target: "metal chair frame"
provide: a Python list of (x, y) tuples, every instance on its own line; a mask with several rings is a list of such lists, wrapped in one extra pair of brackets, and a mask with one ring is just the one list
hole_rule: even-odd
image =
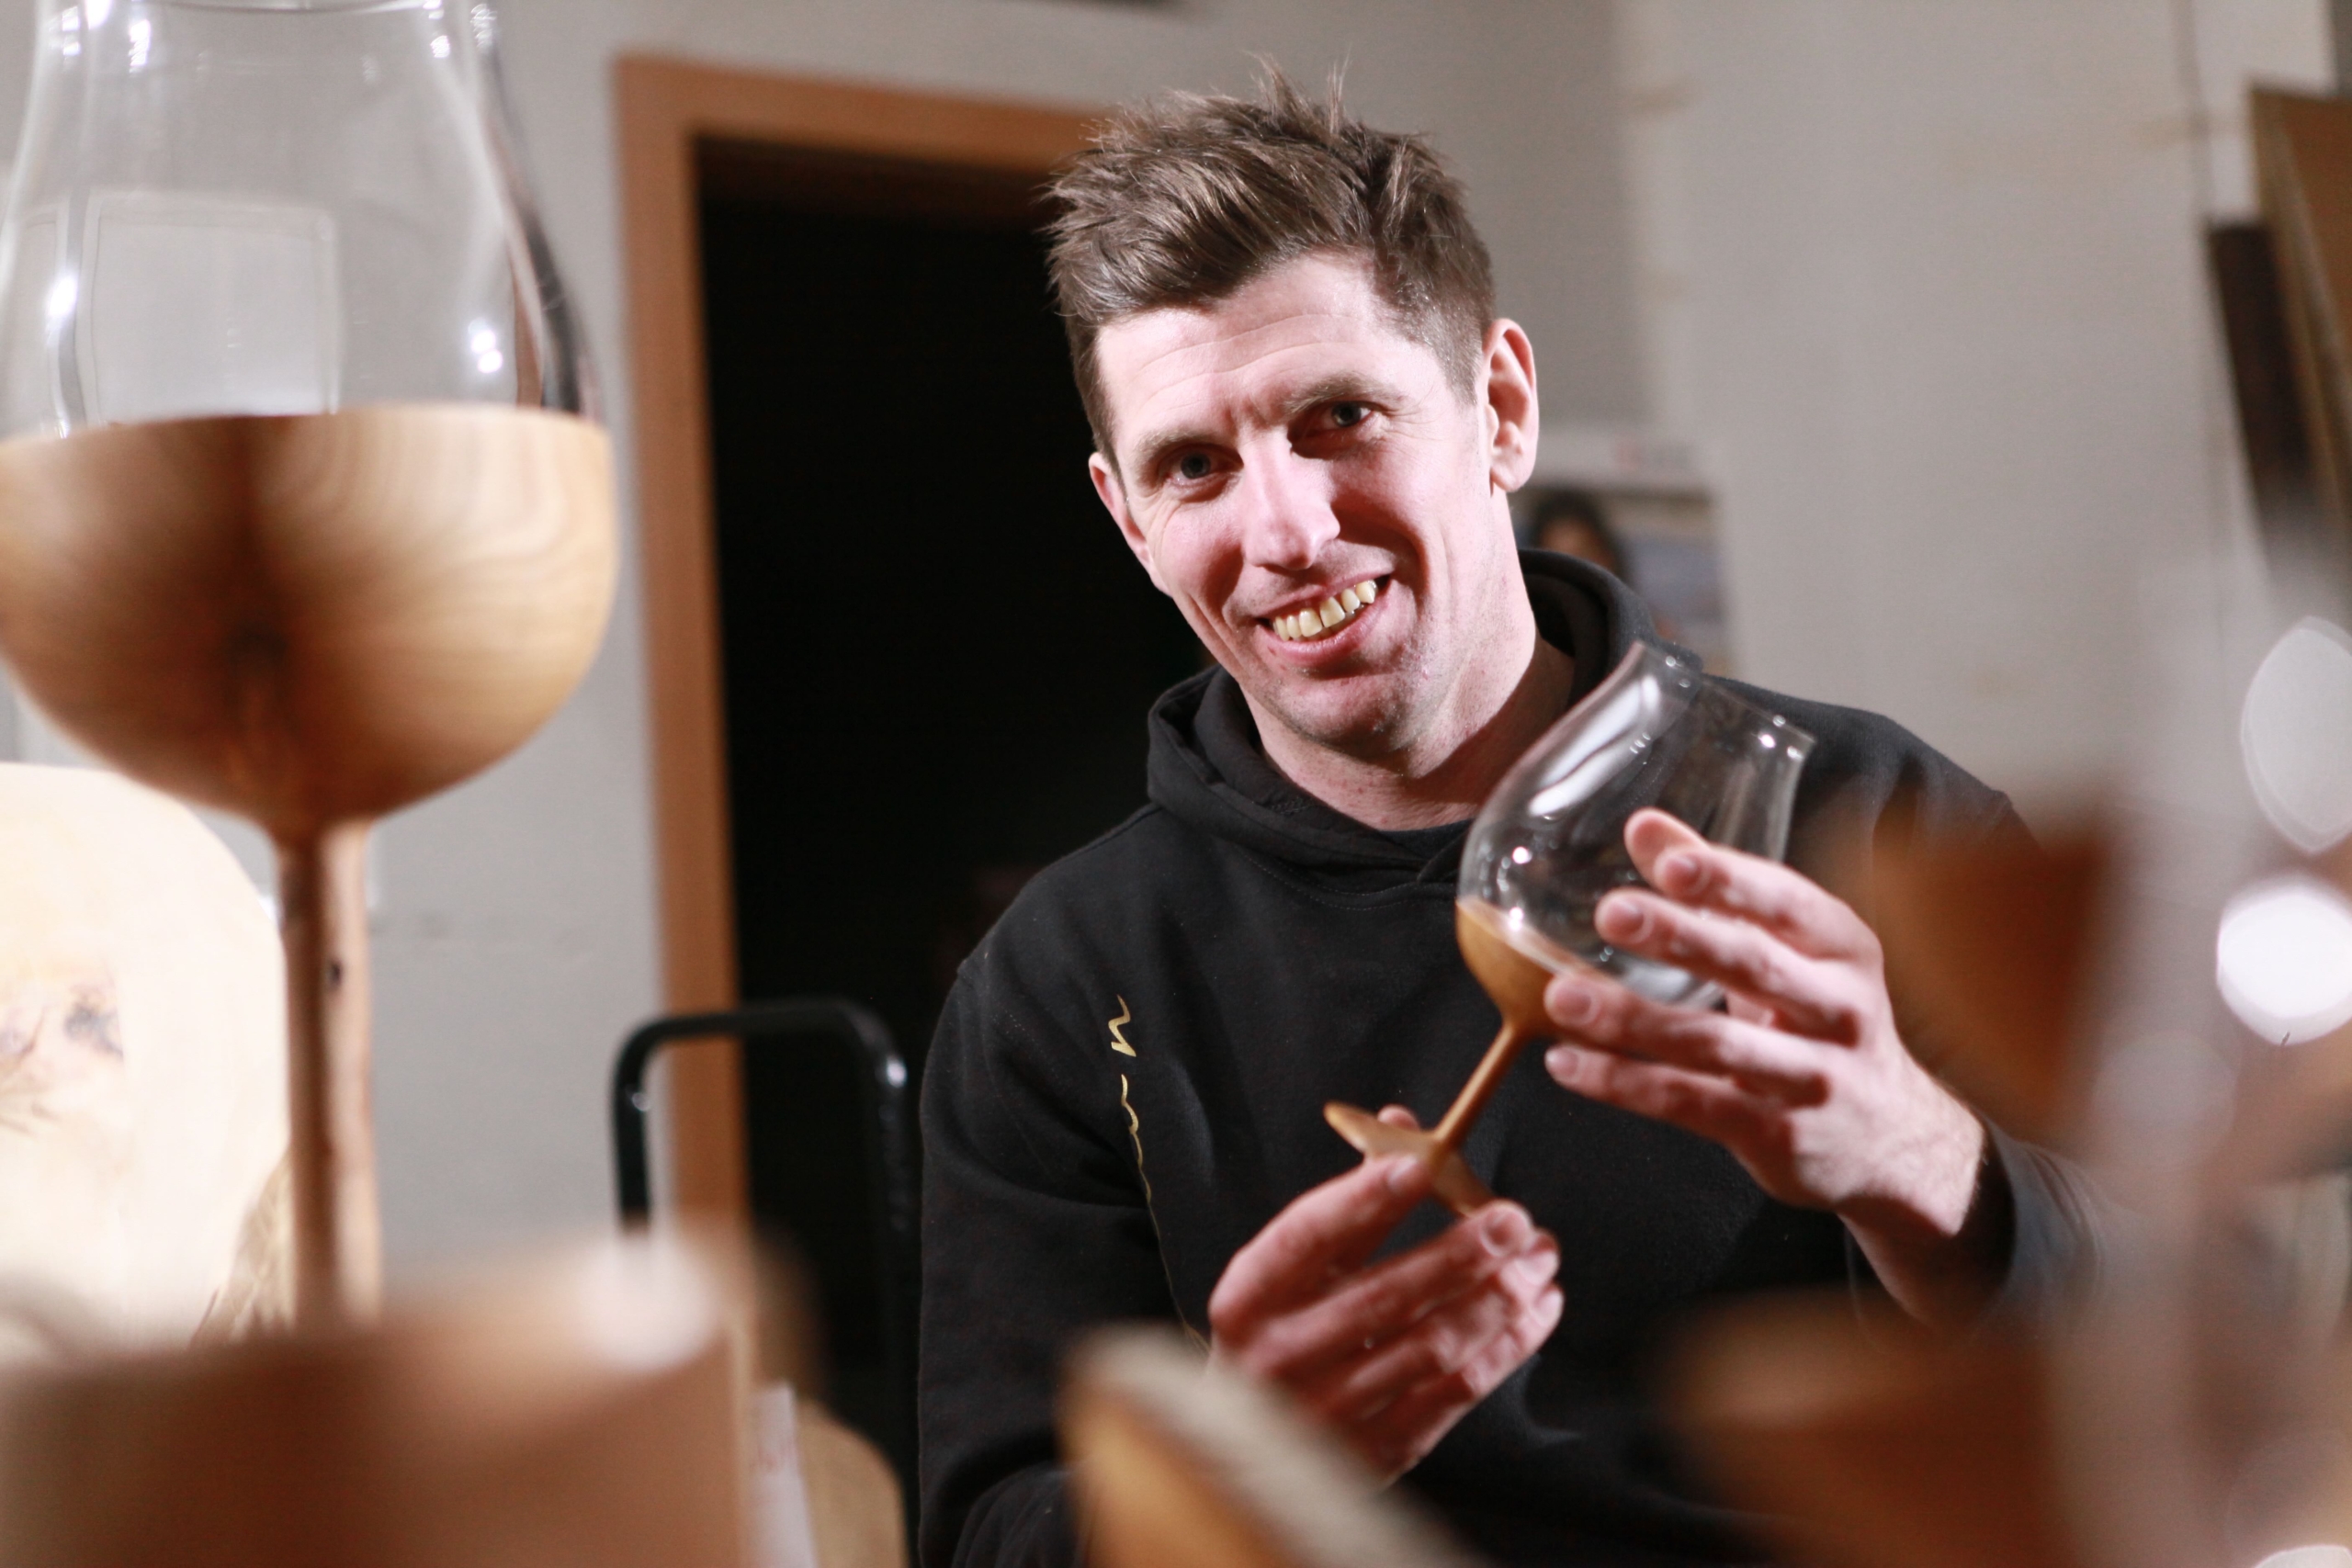
[(651, 1100), (644, 1083), (655, 1055), (668, 1045), (687, 1040), (732, 1038), (745, 1049), (789, 1036), (824, 1035), (852, 1045), (866, 1061), (867, 1115), (865, 1142), (869, 1181), (877, 1195), (881, 1235), (876, 1237), (886, 1386), (901, 1418), (910, 1420), (914, 1396), (913, 1292), (916, 1276), (916, 1204), (906, 1110), (908, 1073), (886, 1026), (871, 1010), (849, 999), (826, 997), (761, 1002), (720, 1011), (668, 1016), (647, 1022), (628, 1035), (615, 1063), (611, 1088), (611, 1114), (618, 1205), (625, 1227), (647, 1224), (651, 1208), (647, 1126)]

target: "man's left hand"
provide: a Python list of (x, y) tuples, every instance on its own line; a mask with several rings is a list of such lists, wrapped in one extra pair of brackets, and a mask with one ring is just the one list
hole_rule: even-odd
[(1838, 1213), (1894, 1297), (1912, 1314), (1933, 1321), (1961, 1319), (1983, 1304), (1995, 1281), (2005, 1240), (1997, 1200), (1979, 1190), (1988, 1137), (1980, 1120), (1917, 1062), (1897, 1034), (1877, 938), (1852, 908), (1789, 867), (1710, 843), (1670, 815), (1649, 809), (1629, 822), (1625, 842), (1650, 888), (1613, 891), (1598, 907), (1596, 928), (1611, 944), (1716, 982), (1728, 996), (1728, 1013), (1655, 1003), (1595, 973), (1555, 978), (1544, 1000), (1563, 1040), (1545, 1057), (1552, 1077), (1578, 1094), (1680, 1126), (1722, 1145), (1778, 1200)]

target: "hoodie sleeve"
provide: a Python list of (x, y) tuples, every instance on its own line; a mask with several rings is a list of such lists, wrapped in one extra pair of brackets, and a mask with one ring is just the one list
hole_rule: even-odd
[(2116, 1225), (2085, 1169), (2062, 1155), (2016, 1138), (1987, 1121), (1992, 1151), (2008, 1191), (2012, 1215), (2009, 1256), (2005, 1280), (1986, 1313), (1986, 1319), (2030, 1330), (2051, 1326), (2097, 1288), (2106, 1272), (2105, 1254)]
[(922, 1102), (925, 1148), (920, 1376), (921, 1561), (924, 1567), (1074, 1564), (1079, 1561), (1075, 1519), (1054, 1436), (1055, 1398), (1060, 1370), (1074, 1341), (1098, 1324), (1175, 1315), (1149, 1211), (1122, 1136), (1116, 1075), (1091, 1044), (1091, 1018), (1054, 1022), (1011, 971), (1002, 927), (967, 966), (947, 1001), (927, 1066)]

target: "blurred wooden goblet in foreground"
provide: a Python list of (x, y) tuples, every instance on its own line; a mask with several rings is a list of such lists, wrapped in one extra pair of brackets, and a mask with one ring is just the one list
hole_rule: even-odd
[(289, 1105), (299, 1316), (314, 1321), (344, 1305), (366, 1313), (379, 1291), (368, 1059), (363, 841), (370, 820), (472, 774), (519, 744), (568, 696), (600, 641), (616, 570), (612, 483), (605, 434), (578, 417), (508, 408), (441, 405), (368, 408), (323, 416), (186, 420), (0, 445), (0, 649), (46, 713), (88, 748), (149, 784), (255, 820), (277, 844), (288, 989)]
[(1242, 1374), (1205, 1363), (1200, 1353), (1167, 1329), (1129, 1328), (1104, 1331), (1083, 1347), (1070, 1364), (1059, 1417), (1064, 1448), (1073, 1466), (1091, 1559), (1108, 1568), (1473, 1568), (1476, 1562), (1322, 1431), (1285, 1405), (1272, 1390)]
[(346, 1328), (17, 1375), (0, 1387), (0, 1560), (5, 1568), (218, 1568), (334, 1563), (345, 1568), (500, 1568), (561, 1562), (574, 1568), (738, 1568), (746, 1561), (744, 1338), (723, 1277), (681, 1244), (639, 1240), (583, 1247), (391, 1316), (379, 1327)]

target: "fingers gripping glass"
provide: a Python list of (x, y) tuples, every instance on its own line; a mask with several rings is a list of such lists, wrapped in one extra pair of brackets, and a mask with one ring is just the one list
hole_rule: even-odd
[(1368, 1156), (1409, 1153), (1431, 1167), (1439, 1199), (1464, 1214), (1492, 1197), (1458, 1154), (1472, 1125), (1525, 1044), (1552, 1034), (1542, 996), (1554, 975), (1577, 970), (1599, 971), (1653, 1001), (1708, 1008), (1721, 997), (1713, 984), (1604, 942), (1594, 926), (1598, 905), (1611, 890), (1645, 885), (1625, 844), (1626, 823), (1641, 808), (1663, 809), (1713, 841), (1772, 860), (1784, 854), (1797, 784), (1814, 739), (1807, 733), (1701, 675), (1694, 663), (1638, 643), (1604, 682), (1551, 728), (1500, 781), (1469, 830), (1458, 885), (1456, 930), (1465, 962), (1502, 1012), (1502, 1028), (1437, 1128), (1426, 1132), (1389, 1126), (1361, 1109), (1335, 1102), (1325, 1107), (1330, 1124)]

